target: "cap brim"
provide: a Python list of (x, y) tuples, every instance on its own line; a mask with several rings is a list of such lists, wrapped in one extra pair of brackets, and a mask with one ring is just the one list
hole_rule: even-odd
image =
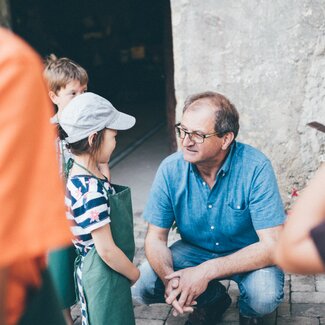
[(126, 130), (132, 128), (135, 124), (136, 120), (135, 117), (132, 116), (121, 112), (118, 112), (119, 114), (116, 120), (107, 124), (106, 127), (107, 128), (113, 129), (116, 130)]

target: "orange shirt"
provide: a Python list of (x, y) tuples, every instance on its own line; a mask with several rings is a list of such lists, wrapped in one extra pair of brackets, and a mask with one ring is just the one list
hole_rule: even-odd
[[(22, 261), (30, 261), (30, 265), (25, 271), (30, 270), (30, 278), (24, 282), (38, 283), (35, 268), (40, 270), (39, 258), (51, 249), (70, 244), (71, 235), (65, 215), (64, 200), (64, 187), (59, 175), (59, 168), (55, 148), (55, 129), (49, 122), (53, 109), (48, 97), (42, 73), (43, 67), (39, 56), (22, 40), (10, 32), (0, 28), (0, 196), (0, 245), (1, 249), (0, 260), (0, 268), (9, 268), (9, 281), (11, 274), (17, 274), (17, 270), (23, 271)], [(12, 286), (9, 282), (9, 300)], [(28, 279), (28, 272), (23, 277)]]

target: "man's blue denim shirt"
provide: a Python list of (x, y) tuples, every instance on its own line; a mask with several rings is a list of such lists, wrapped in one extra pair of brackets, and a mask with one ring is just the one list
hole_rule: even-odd
[(269, 159), (257, 149), (245, 144), (234, 142), (226, 159), (216, 177), (216, 181), (212, 189), (207, 185), (198, 172), (196, 166), (184, 160), (181, 152), (174, 153), (165, 159), (161, 164), (157, 172), (144, 213), (144, 219), (153, 225), (163, 228), (170, 228), (175, 220), (182, 239), (194, 245), (221, 255), (226, 255), (259, 241), (256, 231), (262, 229), (273, 227), (283, 224), (285, 217), (283, 206), (279, 192), (275, 175)]

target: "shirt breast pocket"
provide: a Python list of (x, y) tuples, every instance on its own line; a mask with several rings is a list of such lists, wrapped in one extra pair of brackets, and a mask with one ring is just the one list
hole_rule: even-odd
[(234, 202), (229, 202), (228, 205), (229, 209), (234, 211), (235, 213), (237, 212), (241, 213), (239, 212), (245, 212), (243, 211), (247, 210), (247, 205), (243, 202), (244, 203), (236, 202), (238, 203)]
[(242, 205), (238, 204), (234, 204), (228, 203), (226, 207), (226, 226), (228, 235), (237, 235), (245, 233), (246, 231), (252, 227), (252, 224), (250, 216), (249, 208), (243, 204)]

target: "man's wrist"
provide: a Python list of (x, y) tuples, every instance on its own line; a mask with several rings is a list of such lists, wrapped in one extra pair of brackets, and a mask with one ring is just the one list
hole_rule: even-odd
[(207, 261), (198, 266), (201, 268), (201, 269), (203, 277), (209, 282), (213, 280), (217, 277), (216, 274), (215, 269), (215, 265), (212, 265), (211, 261)]
[(167, 285), (170, 280), (164, 278), (168, 275), (174, 272), (175, 271), (171, 268), (167, 268), (169, 269), (163, 270), (165, 271), (161, 273), (163, 274), (159, 274), (159, 278), (160, 278), (164, 285), (165, 286)]

